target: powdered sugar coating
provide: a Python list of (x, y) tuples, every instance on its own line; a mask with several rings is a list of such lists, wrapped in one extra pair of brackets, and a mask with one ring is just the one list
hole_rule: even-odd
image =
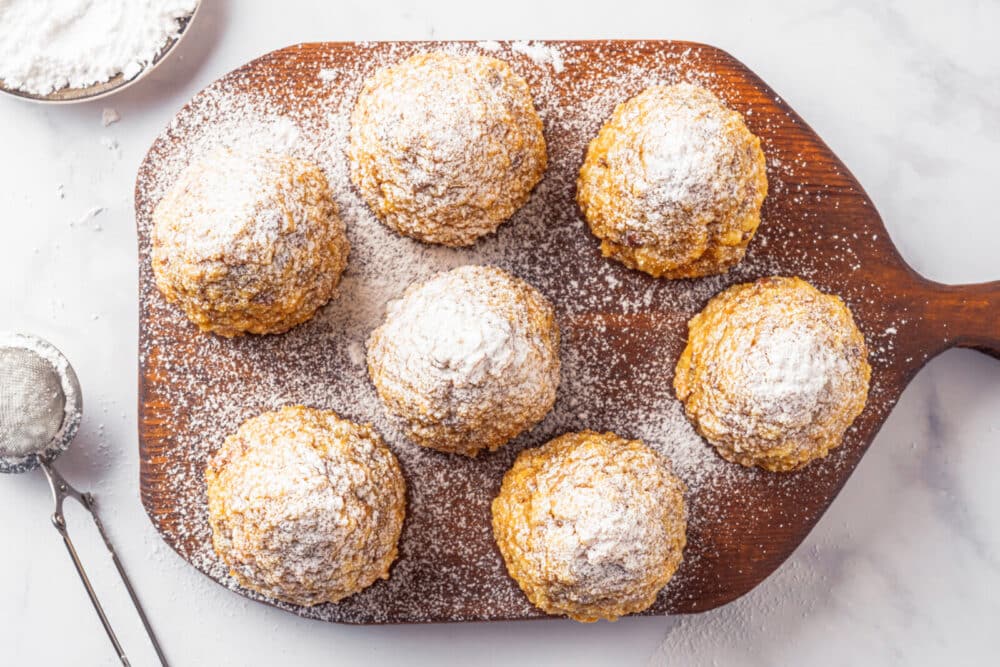
[(542, 127), (526, 83), (504, 61), (477, 55), (455, 55), (438, 51), (413, 57), (376, 73), (364, 86), (352, 114), (349, 152), (352, 179), (381, 220), (401, 233), (426, 242), (465, 247), (494, 230), (524, 204), (546, 167), (547, 159)]
[(708, 275), (726, 271), (742, 258), (760, 220), (760, 209), (767, 191), (764, 156), (759, 139), (749, 132), (738, 112), (726, 108), (712, 93), (699, 86), (683, 83), (671, 86), (654, 86), (621, 104), (590, 145), (578, 181), (578, 201), (594, 234), (602, 239), (602, 253), (653, 275), (674, 278)]
[(494, 450), (541, 420), (554, 404), (559, 380), (559, 331), (552, 305), (534, 287), (492, 266), (465, 266), (437, 275), (425, 282), (409, 287), (401, 299), (388, 304), (385, 322), (373, 332), (368, 343), (368, 369), (376, 389), (389, 411), (403, 419), (408, 435), (419, 444), (439, 450), (475, 456), (481, 450)]
[(678, 396), (701, 432), (727, 459), (776, 471), (794, 470), (824, 455), (840, 444), (844, 433), (865, 406), (870, 372), (864, 340), (840, 298), (822, 293), (798, 278), (771, 277), (730, 288), (716, 297), (690, 323), (689, 342), (678, 363), (675, 380)]
[(243, 152), (220, 148), (185, 169), (153, 212), (153, 265), (159, 288), (169, 301), (176, 302), (199, 328), (226, 336), (254, 333), (281, 333), (311, 317), (330, 297), (348, 260), (349, 244), (324, 174), (309, 162), (270, 152)]
[(0, 23), (3, 27), (5, 39), (0, 40), (0, 80), (8, 87), (43, 96), (66, 87), (81, 88), (106, 81), (121, 73), (127, 81), (135, 77), (153, 61), (169, 40), (177, 37), (183, 21), (190, 17), (198, 6), (198, 0), (7, 0), (0, 4)]
[(578, 621), (616, 620), (619, 616), (644, 610), (654, 602), (656, 595), (673, 575), (681, 561), (685, 543), (686, 521), (682, 484), (670, 471), (670, 463), (640, 441), (627, 441), (611, 433), (583, 432), (563, 435), (538, 448), (522, 452), (504, 478), (502, 489), (492, 505), (494, 535), (509, 570), (531, 601), (549, 614), (565, 614)]
[(266, 412), (243, 423), (210, 460), (206, 471), (209, 513), (215, 551), (229, 565), (233, 576), (243, 585), (280, 600), (306, 606), (340, 600), (389, 575), (389, 568), (397, 554), (397, 544), (405, 513), (405, 484), (396, 459), (371, 427), (340, 420), (334, 412), (288, 406), (276, 412)]

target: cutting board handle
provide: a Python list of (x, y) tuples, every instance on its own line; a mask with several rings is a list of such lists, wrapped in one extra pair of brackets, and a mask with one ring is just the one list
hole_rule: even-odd
[(925, 280), (927, 300), (924, 307), (923, 318), (926, 329), (939, 335), (944, 348), (951, 347), (971, 348), (1000, 359), (1000, 281), (963, 285), (946, 285)]

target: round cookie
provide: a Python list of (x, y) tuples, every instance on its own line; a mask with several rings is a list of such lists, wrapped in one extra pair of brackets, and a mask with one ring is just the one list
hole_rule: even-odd
[(531, 285), (492, 266), (463, 266), (409, 287), (402, 298), (389, 304), (384, 322), (371, 335), (367, 344), (367, 362), (371, 380), (388, 411), (402, 419), (409, 437), (421, 445), (446, 452), (475, 456), (481, 449), (494, 450), (541, 420), (553, 406), (559, 381), (559, 330), (551, 303)]
[(425, 242), (465, 247), (493, 231), (527, 201), (530, 193), (545, 171), (547, 160), (542, 126), (525, 81), (500, 60), (476, 55), (463, 56), (434, 52), (415, 55), (400, 63), (380, 70), (365, 83), (352, 114), (348, 153), (352, 180), (370, 207), (383, 222), (400, 233)]
[(214, 549), (240, 585), (281, 601), (306, 606), (338, 601), (387, 576), (396, 554), (405, 512), (405, 483), (395, 457), (369, 425), (360, 425), (338, 418), (336, 413), (300, 407), (287, 407), (246, 420), (210, 460), (206, 472), (209, 516)]
[(674, 382), (677, 395), (700, 433), (729, 461), (774, 471), (792, 471), (822, 457), (841, 443), (844, 433), (865, 406), (871, 373), (865, 342), (844, 302), (836, 296), (823, 294), (799, 278), (773, 277), (731, 287), (713, 298), (702, 311), (690, 321), (688, 343), (677, 364)]
[(683, 485), (672, 473), (668, 462), (640, 441), (624, 439), (612, 433), (580, 432), (563, 435), (537, 448), (523, 451), (503, 479), (501, 490), (491, 506), (494, 536), (509, 572), (533, 604), (549, 614), (564, 614), (578, 621), (610, 620), (648, 608), (679, 566), (686, 541), (686, 516)]
[(759, 139), (750, 132), (739, 113), (725, 107), (710, 91), (687, 83), (669, 86), (654, 86), (619, 105), (590, 144), (577, 181), (577, 201), (594, 235), (601, 239), (602, 254), (657, 277), (682, 278), (724, 273), (742, 259), (760, 221), (760, 210), (767, 191), (766, 166)]
[(169, 302), (176, 303), (200, 329), (229, 337), (246, 333), (281, 333), (309, 319), (330, 298), (347, 263), (349, 244), (323, 171), (309, 162), (270, 152), (247, 154), (218, 149), (186, 168), (153, 211), (152, 264), (158, 288)]

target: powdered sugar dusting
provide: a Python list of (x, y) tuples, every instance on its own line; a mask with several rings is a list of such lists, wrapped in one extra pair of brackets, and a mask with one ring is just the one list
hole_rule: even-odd
[(272, 596), (302, 604), (336, 601), (385, 576), (397, 552), (397, 541), (404, 516), (405, 485), (394, 457), (370, 429), (341, 419), (327, 411), (291, 407), (266, 413), (245, 422), (212, 458), (207, 472), (214, 543), (241, 581)]
[(352, 112), (349, 149), (352, 180), (384, 222), (404, 234), (420, 240), (452, 246), (467, 246), (494, 230), (522, 206), (546, 169), (543, 128), (534, 108), (528, 86), (502, 61), (477, 55), (463, 56), (436, 51), (417, 55), (379, 71), (367, 81)]
[[(167, 462), (146, 460), (147, 482), (172, 503), (155, 511), (154, 519), (184, 557), (215, 580), (239, 589), (211, 549), (203, 475), (206, 459), (243, 420), (264, 410), (297, 403), (332, 410), (353, 421), (371, 422), (398, 456), (408, 483), (408, 513), (392, 577), (336, 604), (308, 608), (278, 605), (309, 617), (352, 622), (459, 620), (539, 616), (509, 578), (492, 542), (488, 507), (517, 452), (571, 430), (612, 430), (627, 438), (640, 438), (666, 456), (688, 489), (689, 538), (682, 566), (650, 612), (685, 608), (703, 597), (719, 596), (718, 564), (739, 568), (739, 558), (764, 557), (766, 546), (732, 537), (791, 521), (815, 520), (817, 504), (808, 502), (818, 478), (808, 472), (780, 477), (726, 463), (694, 432), (670, 386), (688, 321), (712, 295), (731, 284), (774, 273), (799, 274), (826, 290), (819, 270), (847, 271), (858, 262), (848, 239), (817, 238), (840, 249), (836, 268), (812, 265), (800, 242), (813, 223), (815, 196), (800, 180), (796, 157), (767, 138), (772, 132), (787, 131), (791, 121), (780, 114), (755, 111), (749, 125), (764, 141), (773, 196), (802, 201), (795, 222), (765, 218), (744, 262), (725, 275), (694, 281), (658, 281), (601, 257), (574, 205), (575, 179), (587, 144), (618, 103), (651, 85), (690, 81), (706, 85), (729, 104), (739, 103), (693, 50), (644, 47), (643, 65), (621, 58), (610, 45), (545, 45), (559, 55), (567, 74), (581, 62), (581, 49), (590, 49), (588, 76), (562, 77), (509, 44), (445, 44), (446, 51), (503, 57), (529, 82), (549, 143), (549, 168), (529, 201), (511, 220), (467, 250), (428, 246), (394, 233), (374, 217), (349, 181), (346, 154), (350, 112), (363, 82), (376, 69), (432, 47), (416, 44), (360, 45), (346, 52), (333, 45), (302, 59), (295, 48), (273, 57), (278, 65), (231, 75), (195, 98), (160, 137), (140, 175), (137, 215), (140, 240), (145, 421), (163, 420), (156, 441), (170, 453)], [(150, 211), (188, 162), (219, 147), (282, 150), (320, 164), (327, 176), (352, 246), (348, 267), (332, 300), (314, 319), (283, 335), (226, 340), (198, 333), (155, 292), (149, 267)], [(411, 443), (385, 412), (360, 362), (366, 338), (379, 325), (387, 304), (413, 282), (464, 264), (493, 264), (529, 282), (553, 302), (563, 336), (561, 385), (554, 409), (538, 426), (495, 453), (471, 460), (430, 451)], [(842, 466), (849, 447), (834, 452), (822, 465)], [(778, 498), (784, 514), (770, 515), (762, 498)], [(893, 354), (887, 338), (886, 352), (872, 361), (888, 362)], [(842, 293), (849, 303), (863, 295)]]
[(536, 65), (549, 65), (556, 74), (561, 73), (565, 68), (562, 51), (558, 48), (552, 45), (535, 42), (523, 42), (519, 41), (510, 43), (510, 48), (513, 52), (522, 54), (528, 56)]
[(6, 37), (0, 43), (0, 81), (10, 88), (44, 95), (68, 86), (79, 88), (106, 81), (120, 73), (131, 80), (148, 65), (167, 42), (178, 35), (181, 21), (191, 16), (199, 3), (194, 0), (8, 0), (0, 5), (0, 20)]
[(368, 343), (368, 364), (371, 377), (387, 408), (405, 420), (410, 436), (420, 444), (444, 451), (473, 455), (483, 450), (493, 450), (541, 420), (553, 405), (559, 383), (558, 332), (552, 307), (536, 290), (495, 267), (464, 266), (408, 288), (403, 298), (389, 304), (385, 321), (371, 336)]
[[(282, 178), (283, 157), (272, 153), (238, 153), (227, 150), (216, 150), (188, 169), (179, 185), (189, 206), (177, 206), (181, 220), (171, 225), (163, 225), (157, 229), (161, 242), (173, 252), (191, 262), (224, 261), (232, 263), (251, 263), (267, 256), (269, 249), (276, 247), (283, 235), (290, 235), (291, 220), (306, 220), (301, 196), (285, 196), (283, 189), (288, 189), (292, 178)], [(305, 239), (300, 235), (293, 237), (294, 245), (305, 245)], [(278, 208), (278, 204), (289, 207), (288, 215)]]
[(404, 300), (391, 303), (382, 335), (392, 340), (391, 352), (399, 354), (398, 366), (407, 369), (406, 376), (420, 387), (424, 396), (435, 393), (432, 384), (443, 383), (457, 389), (482, 383), (486, 375), (524, 359), (529, 353), (527, 348), (532, 342), (525, 333), (513, 330), (516, 323), (506, 318), (485, 299), (462, 298), (465, 294), (476, 295), (469, 287), (479, 287), (474, 281), (470, 286), (461, 274), (445, 273), (414, 291)]
[[(831, 381), (848, 374), (847, 359), (828, 341), (809, 328), (801, 326), (762, 331), (744, 361), (742, 377), (746, 382), (746, 393), (757, 401), (761, 412), (794, 429), (807, 426), (816, 407), (828, 404), (842, 387)], [(743, 431), (750, 430), (745, 425)]]
[(505, 479), (494, 506), (493, 524), (499, 548), (509, 568), (531, 598), (552, 613), (563, 613), (582, 621), (616, 617), (647, 607), (680, 563), (685, 539), (685, 513), (681, 486), (658, 455), (640, 443), (587, 431), (561, 436), (542, 447), (522, 453)]
[(771, 277), (731, 288), (714, 298), (690, 325), (688, 344), (678, 366), (675, 386), (688, 414), (698, 423), (699, 430), (727, 459), (776, 471), (791, 471), (839, 446), (842, 436), (865, 406), (870, 374), (865, 345), (851, 316), (837, 297), (823, 294), (799, 278)]
[(643, 124), (640, 144), (642, 151), (640, 161), (621, 160), (621, 164), (632, 168), (628, 177), (641, 195), (648, 198), (645, 204), (648, 210), (655, 212), (685, 209), (696, 216), (725, 207), (734, 196), (731, 184), (739, 181), (742, 175), (738, 170), (746, 168), (735, 151), (740, 147), (725, 132), (730, 111), (719, 107), (699, 88), (690, 84), (680, 84), (654, 108), (655, 122)]

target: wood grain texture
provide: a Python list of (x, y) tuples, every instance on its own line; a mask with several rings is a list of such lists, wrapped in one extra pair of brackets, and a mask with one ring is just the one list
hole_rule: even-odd
[[(703, 612), (733, 600), (759, 584), (791, 554), (839, 492), (911, 378), (933, 356), (953, 346), (976, 348), (1000, 358), (1000, 282), (969, 286), (944, 286), (919, 277), (899, 256), (871, 202), (853, 176), (814, 132), (765, 83), (730, 55), (713, 47), (681, 42), (552, 42), (557, 47), (573, 46), (577, 55), (551, 82), (565, 107), (579, 103), (577, 82), (602, 76), (602, 63), (613, 58), (628, 66), (651, 68), (665, 54), (695, 53), (700, 68), (713, 72), (711, 87), (723, 92), (727, 102), (744, 114), (752, 131), (760, 136), (770, 164), (797, 164), (765, 201), (761, 228), (747, 255), (760, 274), (733, 276), (731, 283), (774, 273), (805, 275), (821, 289), (841, 295), (849, 305), (872, 350), (873, 387), (868, 406), (847, 435), (836, 466), (819, 463), (787, 476), (780, 485), (760, 483), (761, 474), (748, 474), (740, 488), (717, 491), (714, 513), (691, 526), (684, 562), (678, 576), (647, 614)], [(161, 135), (140, 168), (135, 195), (140, 253), (140, 337), (139, 414), (140, 482), (142, 503), (167, 543), (190, 561), (200, 538), (180, 531), (178, 517), (187, 510), (172, 487), (171, 470), (186, 463), (177, 436), (197, 428), (195, 419), (171, 409), (169, 388), (185, 373), (197, 376), (211, 390), (261, 370), (218, 365), (199, 349), (199, 334), (158, 297), (148, 260), (150, 201), (148, 191), (161, 159), (173, 149), (171, 141)], [(492, 600), (490, 592), (515, 586), (501, 575), (482, 582), (473, 574), (460, 581), (436, 579), (435, 562), (413, 563), (423, 574), (417, 582), (438, 593), (443, 587), (453, 602), (447, 610), (419, 616), (387, 599), (377, 619), (349, 600), (321, 615), (303, 607), (295, 613), (348, 622), (466, 621), (540, 617), (538, 612)], [(227, 85), (265, 88), (274, 80), (289, 81), (302, 94), (294, 101), (274, 98), (276, 107), (307, 103), (319, 69), (352, 65), (383, 49), (404, 54), (431, 49), (439, 43), (375, 44), (327, 43), (300, 45), (265, 55), (222, 79)], [(639, 316), (613, 312), (586, 312), (564, 317), (560, 323), (570, 346), (601, 327), (607, 340), (637, 366), (652, 354), (676, 359), (684, 344), (685, 323), (696, 311), (675, 308), (665, 300)], [(455, 503), (454, 539), (470, 541), (486, 558), (500, 559), (492, 542), (467, 526), (488, 524), (490, 516)], [(589, 137), (570, 136), (572, 130), (545, 127), (550, 153), (579, 149)], [(596, 240), (582, 233), (579, 248), (566, 248), (567, 258), (583, 254), (584, 261), (600, 262)], [(623, 296), (654, 279), (621, 267)], [(534, 87), (542, 74), (525, 58), (514, 66)], [(189, 353), (190, 363), (185, 368), (161, 363), (162, 352)], [(575, 208), (571, 185), (555, 193), (557, 205)], [(500, 479), (484, 464), (483, 486), (496, 490)], [(662, 290), (686, 290), (693, 281), (663, 281)], [(670, 337), (633, 335), (641, 330), (674, 332)], [(526, 257), (518, 273), (530, 279), (532, 257)], [(420, 485), (420, 470), (408, 472), (408, 485)], [(233, 344), (236, 348), (264, 343), (249, 337)], [(608, 91), (622, 101), (639, 90)], [(567, 260), (568, 277), (585, 269)], [(549, 295), (559, 307), (572, 293)], [(370, 595), (377, 597), (383, 589), (376, 583)], [(628, 379), (628, 367), (614, 370)], [(192, 113), (188, 105), (177, 116)], [(626, 392), (618, 400), (633, 400)]]

